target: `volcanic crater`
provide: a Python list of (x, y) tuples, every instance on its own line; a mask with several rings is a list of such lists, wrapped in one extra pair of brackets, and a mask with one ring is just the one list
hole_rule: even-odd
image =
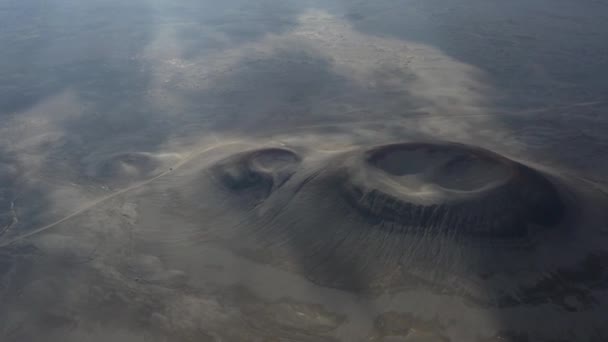
[(226, 189), (231, 192), (241, 195), (250, 195), (257, 199), (263, 199), (270, 195), (270, 193), (283, 185), (295, 172), (297, 167), (301, 161), (301, 157), (296, 153), (288, 149), (274, 148), (265, 148), (242, 152), (219, 161), (211, 170), (212, 176)]
[(532, 168), (485, 149), (454, 143), (397, 143), (374, 147), (353, 156), (345, 164), (341, 186), (342, 193), (350, 204), (369, 219), (386, 220), (398, 223), (404, 231), (445, 232), (466, 235), (497, 237), (517, 237), (526, 235), (530, 229), (556, 226), (564, 216), (565, 206), (557, 189), (547, 176)]

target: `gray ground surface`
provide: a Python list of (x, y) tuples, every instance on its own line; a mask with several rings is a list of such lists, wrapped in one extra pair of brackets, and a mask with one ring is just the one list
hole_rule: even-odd
[[(0, 341), (604, 341), (608, 340), (608, 118), (608, 2), (601, 0), (427, 1), (243, 1), (114, 1), (27, 0), (0, 2)], [(461, 157), (407, 153), (371, 163), (362, 157), (381, 144), (421, 141), (429, 143), (455, 142), (489, 150), (535, 172), (517, 178), (502, 164), (470, 157), (464, 166), (447, 168), (445, 162)], [(403, 216), (412, 205), (445, 205), (431, 215), (475, 223), (437, 223), (422, 216)], [(464, 225), (489, 234), (430, 233), (428, 228)], [(547, 228), (522, 213), (542, 209), (559, 222)], [(493, 218), (503, 214), (525, 226), (526, 234), (516, 234)], [(565, 207), (547, 205), (554, 196), (535, 176), (551, 183)], [(409, 175), (411, 165), (430, 165)]]

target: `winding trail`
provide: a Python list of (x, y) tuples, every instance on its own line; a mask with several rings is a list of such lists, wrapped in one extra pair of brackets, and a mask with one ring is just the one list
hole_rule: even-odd
[(159, 174), (153, 177), (127, 187), (92, 201), (82, 206), (70, 214), (58, 220), (20, 235), (11, 238), (0, 242), (0, 248), (5, 247), (32, 236), (50, 229), (57, 225), (66, 221), (95, 207), (100, 204), (118, 196), (146, 185), (173, 172), (194, 158), (204, 153), (212, 150), (220, 146), (224, 146), (237, 143), (240, 141), (231, 141), (229, 142), (219, 143), (198, 151), (192, 152), (171, 167)]

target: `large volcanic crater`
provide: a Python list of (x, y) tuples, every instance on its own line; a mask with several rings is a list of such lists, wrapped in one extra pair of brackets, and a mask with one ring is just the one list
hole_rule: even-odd
[(455, 143), (398, 143), (373, 147), (361, 153), (354, 153), (344, 164), (340, 186), (345, 199), (369, 220), (386, 220), (400, 224), (404, 231), (451, 232), (461, 235), (497, 237), (522, 237), (531, 230), (556, 226), (565, 216), (565, 205), (555, 185), (541, 172), (487, 150)]

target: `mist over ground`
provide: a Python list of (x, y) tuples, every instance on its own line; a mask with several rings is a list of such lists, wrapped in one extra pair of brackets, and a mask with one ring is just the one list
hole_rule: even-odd
[(0, 3), (0, 341), (153, 341), (608, 341), (608, 117), (608, 3), (600, 0), (424, 1), (133, 0), (57, 1), (27, 0)]

